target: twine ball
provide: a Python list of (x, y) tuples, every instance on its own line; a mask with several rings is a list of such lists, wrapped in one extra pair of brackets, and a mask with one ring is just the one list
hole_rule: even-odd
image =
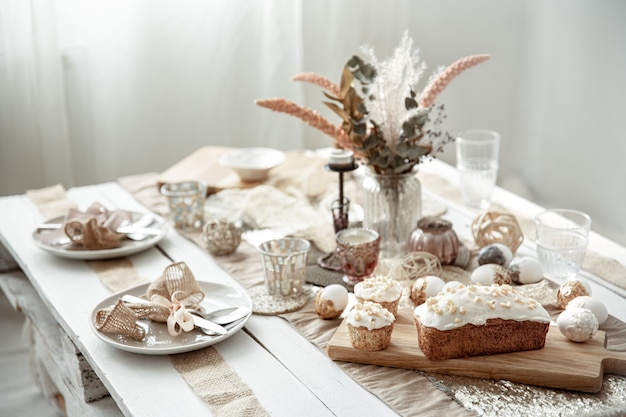
[(241, 243), (241, 234), (239, 230), (234, 224), (224, 220), (215, 219), (207, 222), (203, 228), (203, 239), (206, 244), (208, 250), (211, 254), (219, 256), (228, 255), (234, 252)]
[(478, 215), (472, 222), (471, 228), (474, 239), (477, 245), (481, 248), (492, 243), (500, 243), (505, 245), (510, 248), (514, 254), (524, 240), (523, 232), (517, 220), (513, 215), (499, 212), (485, 211)]
[(437, 256), (428, 252), (410, 252), (402, 259), (401, 268), (404, 273), (406, 279), (414, 279), (428, 275), (440, 276), (442, 269), (441, 262)]

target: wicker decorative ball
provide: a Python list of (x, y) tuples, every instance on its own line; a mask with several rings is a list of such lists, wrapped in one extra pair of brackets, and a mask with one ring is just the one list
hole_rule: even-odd
[(401, 266), (406, 279), (416, 279), (428, 275), (432, 275), (439, 276), (442, 270), (441, 262), (437, 256), (428, 252), (411, 252), (404, 256)]
[(523, 232), (517, 220), (513, 215), (506, 213), (489, 211), (485, 211), (480, 214), (473, 220), (471, 228), (474, 239), (477, 245), (481, 248), (489, 244), (496, 243), (501, 243), (510, 248), (514, 254), (524, 240)]
[(224, 220), (215, 219), (207, 222), (206, 223), (203, 228), (203, 239), (206, 244), (208, 250), (211, 254), (219, 256), (228, 255), (234, 252), (241, 243), (241, 234), (239, 230), (234, 224)]

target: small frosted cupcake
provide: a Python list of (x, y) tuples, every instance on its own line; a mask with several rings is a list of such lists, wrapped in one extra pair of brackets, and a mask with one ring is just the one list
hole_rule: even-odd
[(403, 289), (399, 282), (384, 276), (374, 276), (356, 284), (354, 287), (354, 293), (358, 302), (369, 301), (381, 304), (381, 306), (389, 311), (395, 316), (397, 313), (399, 303)]
[(394, 326), (395, 318), (393, 314), (379, 304), (368, 301), (363, 302), (359, 302), (348, 312), (347, 319), (347, 324), (350, 340), (352, 344), (356, 349), (368, 351), (377, 351), (385, 349), (389, 346)]

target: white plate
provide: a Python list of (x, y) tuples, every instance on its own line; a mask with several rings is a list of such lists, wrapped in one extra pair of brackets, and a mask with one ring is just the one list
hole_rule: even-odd
[[(80, 246), (69, 243), (60, 245), (54, 245), (50, 242), (52, 238), (65, 236), (63, 231), (59, 229), (55, 230), (48, 230), (38, 229), (34, 231), (32, 236), (35, 244), (42, 249), (58, 256), (67, 258), (85, 260), (96, 260), (116, 258), (131, 255), (147, 249), (155, 245), (165, 237), (168, 227), (164, 219), (156, 216), (157, 221), (149, 227), (160, 231), (160, 233), (140, 241), (134, 241), (130, 239), (124, 239), (118, 247), (110, 249), (94, 250), (88, 250), (84, 249)], [(65, 220), (63, 216), (49, 220), (48, 223), (61, 223)], [(135, 220), (142, 215), (141, 213), (132, 213)]]
[(220, 157), (219, 162), (221, 165), (232, 169), (236, 171), (242, 180), (252, 182), (264, 181), (268, 177), (270, 169), (284, 162), (285, 158), (285, 154), (277, 149), (257, 147), (243, 148), (227, 152)]
[(98, 331), (95, 326), (95, 317), (98, 310), (111, 306), (125, 294), (140, 296), (146, 293), (149, 284), (143, 284), (110, 296), (98, 304), (90, 314), (90, 324), (92, 329), (101, 340), (112, 346), (129, 352), (152, 355), (160, 355), (181, 353), (195, 350), (212, 345), (228, 338), (244, 327), (252, 312), (252, 301), (243, 289), (237, 286), (230, 286), (214, 283), (197, 281), (205, 294), (205, 298), (200, 304), (208, 310), (212, 310), (220, 306), (228, 305), (249, 307), (250, 313), (229, 329), (227, 334), (219, 336), (209, 336), (196, 328), (190, 332), (183, 332), (176, 337), (169, 334), (166, 323), (161, 323), (148, 320), (141, 320), (137, 322), (146, 329), (146, 337), (142, 340), (135, 340), (131, 338)]

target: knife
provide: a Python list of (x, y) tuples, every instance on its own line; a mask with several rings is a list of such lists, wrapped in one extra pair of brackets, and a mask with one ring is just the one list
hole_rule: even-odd
[[(162, 234), (163, 230), (159, 228), (144, 227), (128, 226), (121, 226), (116, 229), (116, 233), (125, 234), (142, 234), (149, 235), (153, 236)], [(53, 230), (60, 229), (63, 225), (59, 223), (44, 223), (37, 225), (37, 230)]]
[[(192, 313), (191, 315), (195, 326), (200, 327), (211, 332), (213, 332), (219, 335), (224, 335), (228, 333), (227, 329), (220, 325), (212, 322), (203, 318)], [(129, 294), (124, 294), (122, 297), (122, 301), (134, 303), (143, 303), (147, 304), (150, 303), (148, 300), (138, 297), (133, 296)]]
[(191, 315), (193, 320), (193, 322), (196, 327), (200, 327), (211, 332), (217, 333), (219, 335), (224, 335), (229, 332), (222, 326), (218, 324), (205, 319), (192, 313)]

